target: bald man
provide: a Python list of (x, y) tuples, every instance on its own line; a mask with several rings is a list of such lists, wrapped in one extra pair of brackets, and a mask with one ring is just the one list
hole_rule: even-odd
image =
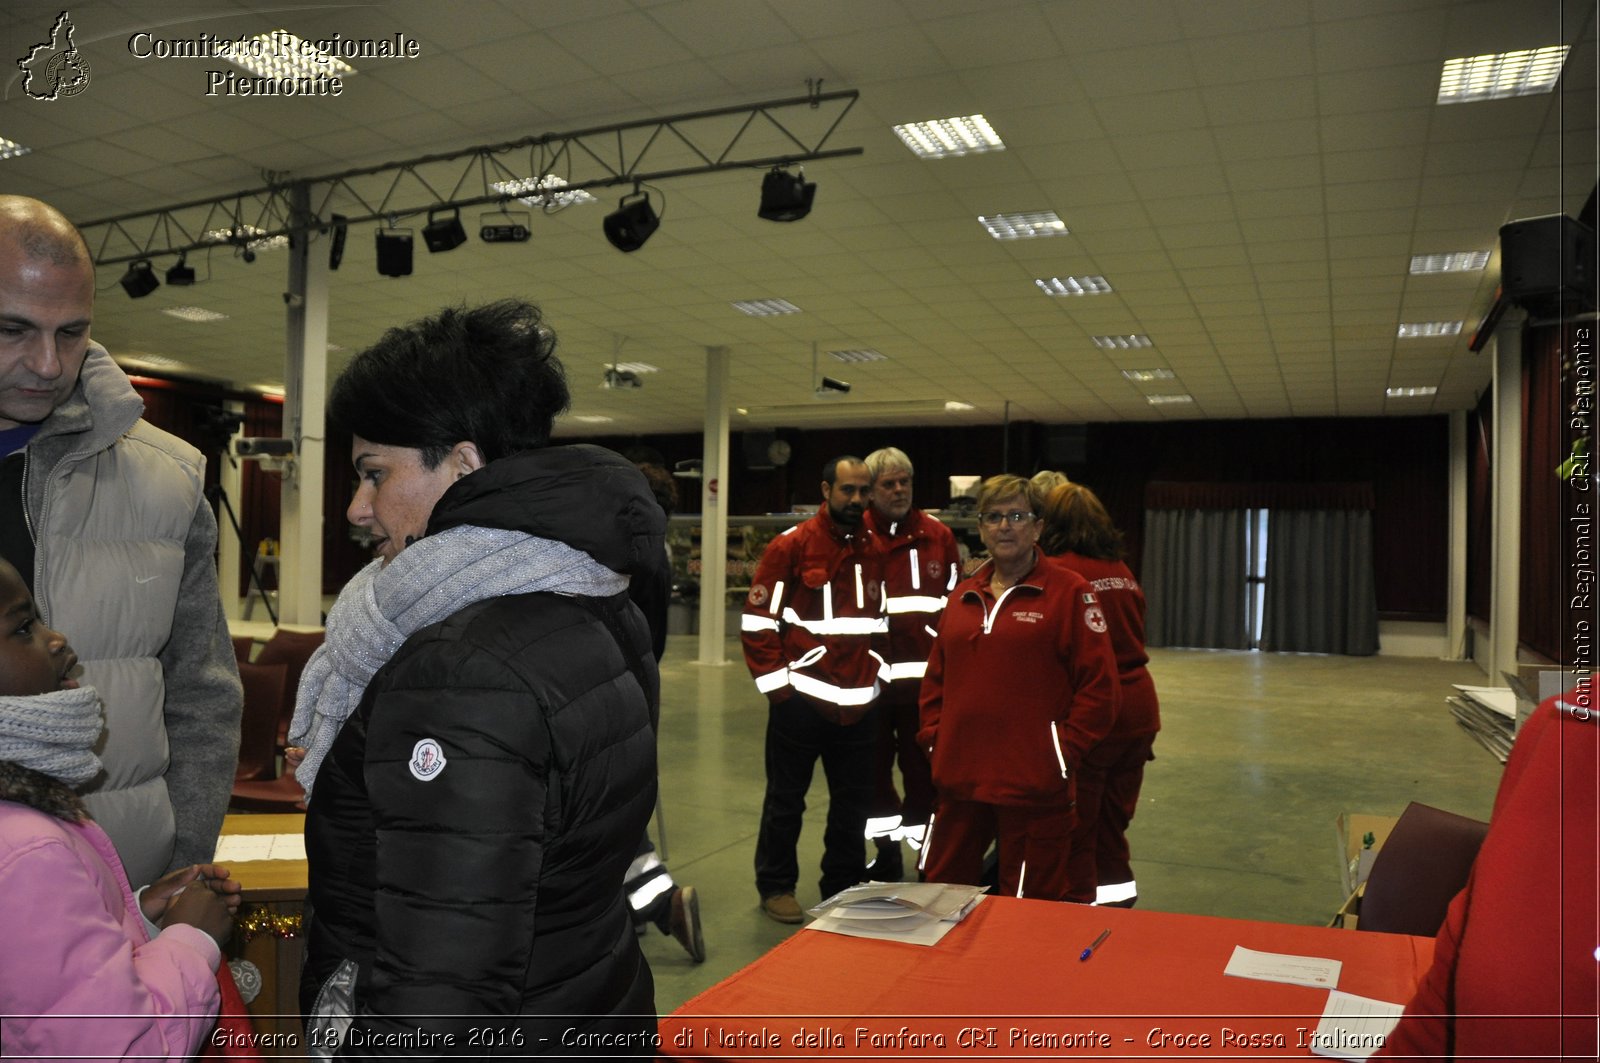
[(101, 692), (107, 727), (99, 751), (105, 768), (85, 793), (89, 811), (113, 838), (135, 888), (171, 869), (211, 860), (235, 773), (242, 693), (218, 589), (215, 555), (217, 525), (204, 493), (204, 459), (196, 449), (142, 420), (143, 402), (104, 348), (90, 341), (95, 279), (92, 257), (80, 233), (55, 208), (24, 196), (0, 196), (0, 500), (0, 551), (26, 578), (48, 625), (68, 633), (81, 659), (80, 682)]

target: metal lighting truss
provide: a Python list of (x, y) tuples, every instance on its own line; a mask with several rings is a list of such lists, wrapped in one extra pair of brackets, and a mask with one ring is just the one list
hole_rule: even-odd
[[(863, 149), (825, 147), (858, 98), (857, 90), (844, 90), (585, 129), (537, 136), (308, 178), (268, 173), (263, 187), (156, 209), (95, 220), (80, 225), (100, 266), (212, 248), (250, 248), (328, 227), (338, 213), (340, 225), (379, 221), (389, 225), (430, 212), (534, 199), (547, 211), (561, 209), (576, 191), (612, 186), (637, 186), (667, 179), (729, 170), (780, 167), (814, 160), (859, 155)], [(799, 109), (820, 111), (837, 111), (814, 139), (804, 140), (784, 114)], [(780, 150), (754, 151), (750, 157), (734, 157), (741, 144), (766, 136), (762, 147), (771, 147), (775, 130)], [(529, 172), (519, 173), (507, 165), (506, 156), (526, 150)], [(494, 188), (496, 182), (522, 182), (525, 190), (513, 192)], [(296, 213), (296, 198), (310, 206)]]

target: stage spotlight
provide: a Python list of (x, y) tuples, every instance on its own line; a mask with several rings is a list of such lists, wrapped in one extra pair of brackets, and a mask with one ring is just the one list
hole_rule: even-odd
[(617, 210), (603, 219), (603, 230), (608, 241), (620, 251), (631, 252), (640, 248), (660, 225), (659, 218), (650, 204), (648, 193), (637, 192), (632, 196), (623, 196)]
[(804, 181), (802, 169), (797, 175), (778, 168), (774, 168), (764, 176), (758, 216), (763, 219), (781, 222), (797, 221), (807, 216), (811, 209), (816, 189), (815, 183)]
[(330, 226), (332, 230), (329, 257), (329, 270), (334, 271), (338, 269), (342, 261), (348, 231), (347, 218), (343, 215), (335, 213), (330, 215)]
[(170, 286), (192, 286), (196, 281), (196, 275), (194, 270), (186, 265), (186, 255), (180, 255), (179, 261), (165, 272), (165, 283)]
[(459, 209), (451, 209), (449, 217), (436, 220), (436, 214), (444, 213), (442, 209), (429, 212), (428, 224), (422, 230), (425, 243), (431, 254), (451, 250), (465, 242), (466, 234), (459, 216)]
[(413, 235), (410, 229), (379, 229), (376, 233), (377, 268), (380, 275), (395, 277), (411, 275), (413, 265)]
[(145, 258), (131, 263), (125, 275), (120, 279), (120, 283), (130, 297), (136, 299), (144, 297), (157, 289), (161, 285), (154, 274), (151, 262)]

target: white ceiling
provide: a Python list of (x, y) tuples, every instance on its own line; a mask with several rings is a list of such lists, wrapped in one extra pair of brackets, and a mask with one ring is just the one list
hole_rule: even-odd
[[(614, 417), (612, 425), (565, 424), (567, 433), (696, 431), (703, 422), (706, 346), (732, 350), (731, 401), (755, 424), (995, 423), (1005, 416), (1051, 422), (1430, 413), (1470, 407), (1491, 377), (1487, 359), (1465, 348), (1497, 285), (1498, 258), (1477, 275), (1408, 276), (1411, 254), (1491, 249), (1504, 221), (1580, 209), (1596, 184), (1596, 5), (1594, 0), (798, 0), (581, 0), (577, 3), (402, 0), (362, 5), (98, 2), (69, 8), (92, 79), (81, 95), (48, 102), (27, 98), (15, 73), (4, 84), (0, 133), (33, 151), (0, 164), (0, 189), (48, 199), (79, 223), (259, 187), (268, 171), (306, 177), (540, 134), (803, 95), (810, 77), (861, 96), (827, 146), (864, 148), (862, 156), (811, 163), (817, 205), (804, 221), (777, 225), (754, 216), (761, 174), (750, 170), (666, 180), (663, 226), (638, 253), (618, 253), (599, 230), (617, 195), (534, 219), (529, 244), (485, 246), (475, 236), (444, 255), (418, 248), (412, 277), (377, 276), (371, 224), (352, 229), (342, 268), (329, 277), (334, 366), (391, 326), (449, 304), (516, 294), (543, 305), (573, 379), (574, 414)], [(224, 248), (189, 258), (202, 282), (132, 301), (116, 286), (125, 266), (101, 266), (94, 336), (131, 365), (140, 354), (176, 360), (186, 374), (244, 385), (282, 383), (288, 254), (266, 251), (250, 266)], [(128, 37), (239, 36), (283, 27), (305, 38), (416, 38), (419, 59), (359, 61), (340, 98), (207, 98), (205, 70), (234, 68), (221, 60), (135, 59)], [(1557, 93), (1441, 108), (1433, 103), (1444, 59), (1559, 43), (1573, 44)], [(893, 136), (891, 124), (982, 112), (1008, 144), (1005, 152), (919, 161)], [(4, 57), (21, 57), (48, 35), (60, 3), (10, 2), (0, 16)], [(1070, 236), (1002, 243), (983, 232), (978, 214), (1054, 209), (1072, 230)], [(887, 361), (820, 368), (855, 385), (848, 398), (822, 404), (812, 398), (812, 348), (877, 348)], [(640, 390), (601, 390), (602, 367), (615, 356), (660, 366)], [(1048, 298), (1035, 277), (1103, 274), (1112, 294)], [(1465, 320), (1458, 337), (1396, 340), (1400, 321)], [(731, 301), (786, 298), (803, 312), (761, 320), (739, 314)], [(1102, 352), (1092, 335), (1148, 333), (1153, 349)], [(186, 324), (159, 311), (188, 303), (229, 315), (222, 323)], [(1136, 385), (1121, 370), (1169, 367), (1176, 380)], [(1435, 398), (1385, 399), (1385, 386), (1438, 386)], [(1150, 406), (1147, 394), (1191, 393), (1193, 405)], [(967, 413), (926, 412), (950, 399), (973, 404)]]

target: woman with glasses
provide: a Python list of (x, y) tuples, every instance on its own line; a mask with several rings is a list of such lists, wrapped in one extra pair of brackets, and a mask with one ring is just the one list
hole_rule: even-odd
[(1142, 589), (1124, 561), (1123, 539), (1100, 500), (1089, 488), (1070, 482), (1049, 492), (1044, 508), (1041, 546), (1054, 560), (1089, 580), (1101, 604), (1116, 659), (1120, 688), (1120, 708), (1112, 731), (1084, 757), (1077, 785), (1078, 826), (1074, 834), (1071, 862), (1072, 899), (1131, 908), (1138, 898), (1126, 834), (1137, 805), (1146, 762), (1154, 759), (1153, 744), (1161, 723), (1155, 685), (1146, 666), (1149, 659), (1144, 640), (1146, 604)]
[(624, 879), (655, 803), (658, 677), (645, 618), (628, 597), (629, 576), (659, 568), (666, 519), (640, 471), (623, 458), (596, 446), (549, 446), (552, 419), (569, 404), (564, 373), (537, 307), (512, 300), (454, 310), (387, 332), (340, 375), (327, 402), (330, 421), (351, 432), (357, 486), (346, 516), (371, 540), (375, 559), (347, 584), (328, 616), (326, 640), (304, 669), (290, 740), (305, 751), (296, 775), (306, 790), (310, 909), (302, 997), (312, 1054), (655, 1056), (653, 979), (640, 951), (624, 897)]
[(1119, 691), (1105, 616), (1091, 586), (1080, 576), (1045, 559), (1039, 548), (1038, 496), (1028, 479), (1002, 474), (984, 481), (978, 496), (980, 534), (990, 558), (952, 591), (940, 623), (921, 691), (919, 741), (929, 752), (936, 798), (920, 868), (926, 880), (978, 885), (987, 847), (997, 844), (1000, 893), (1044, 899), (1068, 900), (1070, 839), (1074, 824), (1075, 775), (1084, 757), (1112, 727)]

